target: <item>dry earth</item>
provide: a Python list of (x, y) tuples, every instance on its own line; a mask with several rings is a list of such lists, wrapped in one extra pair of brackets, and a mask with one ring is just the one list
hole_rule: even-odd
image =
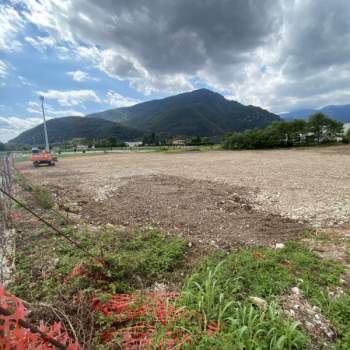
[(338, 146), (336, 147), (261, 151), (243, 151), (239, 152), (223, 151), (175, 153), (126, 153), (61, 158), (56, 167), (33, 168), (29, 162), (20, 163), (19, 167), (33, 182), (50, 185), (56, 193), (61, 204), (68, 202), (86, 219), (92, 222), (130, 225), (147, 224), (184, 236), (190, 241), (223, 248), (246, 243), (272, 243), (295, 237), (307, 224), (315, 227), (340, 226), (349, 222), (350, 206), (350, 146)]

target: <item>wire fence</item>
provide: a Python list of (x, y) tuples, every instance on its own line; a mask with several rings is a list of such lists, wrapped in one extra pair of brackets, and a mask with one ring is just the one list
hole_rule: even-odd
[[(7, 285), (12, 279), (14, 275), (15, 236), (15, 230), (11, 225), (10, 216), (12, 203), (11, 199), (6, 196), (2, 193), (0, 193), (0, 283)], [(12, 154), (2, 154), (0, 157), (0, 167), (1, 187), (7, 192), (11, 194), (13, 190), (13, 175), (14, 166)]]

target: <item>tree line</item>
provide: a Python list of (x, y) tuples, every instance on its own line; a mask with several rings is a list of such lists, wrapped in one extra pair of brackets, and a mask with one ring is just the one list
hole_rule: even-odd
[(303, 120), (283, 121), (278, 121), (274, 122), (265, 128), (249, 130), (241, 133), (232, 133), (227, 135), (223, 140), (223, 147), (227, 149), (261, 149), (276, 148), (317, 145), (321, 144), (334, 143), (340, 141), (348, 142), (350, 139), (350, 133), (344, 136), (343, 129), (343, 124), (336, 121), (321, 113), (316, 113), (309, 117), (308, 121)]

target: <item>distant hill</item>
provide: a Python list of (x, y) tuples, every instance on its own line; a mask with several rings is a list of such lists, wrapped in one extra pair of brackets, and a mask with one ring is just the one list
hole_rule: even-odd
[[(130, 141), (142, 137), (143, 132), (119, 124), (111, 121), (92, 118), (78, 117), (71, 116), (73, 117), (67, 117), (52, 119), (47, 122), (47, 126), (50, 144), (67, 142), (75, 138), (99, 139), (111, 137), (115, 137), (122, 141)], [(45, 143), (44, 138), (43, 123), (33, 128), (22, 133), (15, 138), (9, 141), (9, 144), (26, 145), (41, 145)]]
[(281, 114), (280, 117), (284, 119), (306, 119), (312, 114), (316, 112), (321, 112), (338, 121), (344, 123), (350, 123), (350, 104), (348, 105), (332, 105), (326, 106), (320, 109), (307, 109), (297, 110), (287, 113)]
[(114, 109), (88, 115), (87, 118), (98, 118), (118, 122), (126, 126), (171, 136), (191, 136), (195, 135), (204, 136), (216, 136), (225, 134), (232, 131), (241, 131), (254, 128), (264, 127), (276, 120), (280, 120), (280, 117), (261, 108), (253, 106), (245, 106), (237, 102), (228, 100), (221, 95), (206, 89), (200, 89), (194, 91), (173, 96), (162, 99), (140, 103), (130, 107), (125, 107)]

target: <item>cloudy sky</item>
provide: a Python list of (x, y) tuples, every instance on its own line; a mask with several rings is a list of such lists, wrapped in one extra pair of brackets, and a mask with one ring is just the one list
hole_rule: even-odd
[(5, 141), (41, 121), (38, 94), (45, 95), (48, 117), (85, 114), (110, 108), (132, 105), (137, 102), (203, 87), (207, 87), (241, 103), (258, 105), (277, 113), (305, 107), (318, 107), (329, 104), (350, 104), (350, 0), (81, 0), (0, 0), (0, 140)]

